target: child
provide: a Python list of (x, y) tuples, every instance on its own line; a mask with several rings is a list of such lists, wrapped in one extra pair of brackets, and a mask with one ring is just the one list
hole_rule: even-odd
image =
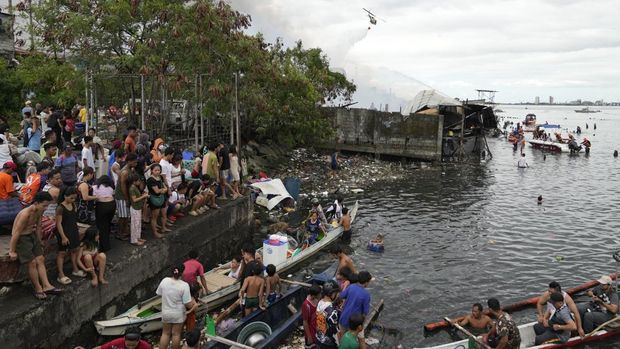
[(383, 235), (380, 233), (378, 233), (374, 239), (370, 240), (370, 243), (379, 245), (383, 245), (384, 241)]
[(351, 231), (351, 216), (350, 216), (348, 208), (342, 208), (342, 217), (340, 218), (339, 225), (341, 225), (343, 229), (342, 239), (345, 241), (350, 241), (351, 239), (352, 232)]
[(317, 241), (320, 231), (325, 232), (326, 230), (321, 222), (319, 221), (317, 212), (312, 212), (309, 220), (306, 225), (308, 237), (307, 238), (307, 245), (312, 245)]
[(320, 297), (321, 289), (319, 285), (313, 284), (309, 289), (308, 294), (302, 306), (302, 315), (304, 332), (305, 344), (305, 348), (307, 349), (316, 347), (315, 341), (316, 331), (316, 308)]
[(279, 297), (281, 292), (280, 277), (276, 272), (276, 268), (273, 264), (269, 264), (266, 268), (267, 273), (266, 284), (267, 304), (270, 305), (274, 303)]
[(367, 347), (365, 342), (363, 330), (364, 316), (358, 313), (351, 316), (349, 320), (349, 329), (343, 336), (340, 341), (339, 349), (366, 349)]
[(244, 308), (244, 315), (246, 316), (259, 308), (264, 309), (262, 305), (264, 295), (265, 281), (262, 277), (263, 270), (260, 264), (257, 263), (253, 265), (251, 276), (246, 277), (239, 293), (239, 299), (241, 299), (241, 304)]
[(196, 311), (198, 307), (199, 303), (199, 293), (201, 289), (198, 284), (195, 284), (190, 287), (190, 294), (194, 304), (191, 309), (187, 310), (186, 314), (185, 327), (185, 331), (188, 332), (192, 331), (196, 326)]
[(230, 171), (232, 179), (232, 184), (233, 200), (243, 195), (239, 192), (240, 176), (239, 160), (236, 148), (233, 144), (230, 149), (229, 155), (230, 163)]
[(172, 191), (168, 200), (168, 216), (176, 216), (180, 214), (181, 209), (187, 206), (187, 200), (185, 196), (187, 192), (188, 186), (186, 182), (183, 182), (178, 185), (177, 189)]
[(344, 266), (339, 269), (336, 275), (336, 281), (337, 281), (341, 291), (343, 291), (351, 284), (352, 278), (352, 273), (350, 268), (346, 266)]
[(147, 240), (141, 239), (142, 221), (142, 212), (144, 204), (150, 194), (140, 191), (141, 179), (138, 174), (132, 174), (129, 178), (129, 183), (131, 183), (129, 190), (130, 201), (131, 203), (130, 207), (131, 227), (130, 244), (137, 246), (142, 246)]
[[(105, 253), (98, 251), (99, 234), (97, 228), (92, 228), (87, 229), (78, 252), (78, 264), (80, 268), (86, 272), (91, 274), (91, 284), (94, 288), (100, 283), (104, 285), (108, 284), (108, 282), (104, 277), (106, 266), (106, 261), (107, 257)], [(97, 276), (96, 269), (98, 269), (98, 274)]]

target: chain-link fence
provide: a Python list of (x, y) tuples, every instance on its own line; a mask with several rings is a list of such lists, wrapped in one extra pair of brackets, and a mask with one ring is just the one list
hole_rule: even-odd
[[(169, 144), (186, 149), (195, 149), (216, 141), (220, 141), (234, 143), (234, 109), (213, 111), (206, 108), (208, 100), (208, 90), (202, 75), (197, 75), (193, 81), (180, 81), (174, 76), (151, 76), (112, 74), (94, 74), (88, 78), (86, 93), (88, 105), (93, 106), (89, 125), (98, 129), (99, 136), (108, 140), (122, 138), (127, 127), (133, 125), (146, 131), (152, 138), (161, 137)], [(229, 99), (229, 105), (234, 106), (234, 95), (226, 95), (218, 98)]]

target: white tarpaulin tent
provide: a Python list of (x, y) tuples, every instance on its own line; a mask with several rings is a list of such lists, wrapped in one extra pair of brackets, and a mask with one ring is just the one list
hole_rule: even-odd
[[(283, 183), (280, 179), (272, 179), (270, 180), (252, 183), (250, 186), (261, 191), (260, 195), (256, 200), (257, 204), (265, 207), (270, 211), (282, 201), (288, 198), (293, 199), (286, 189)], [(274, 196), (270, 198), (269, 196)]]
[(430, 108), (436, 107), (440, 105), (457, 106), (462, 105), (462, 103), (435, 90), (422, 90), (416, 94), (413, 100), (410, 101), (401, 113), (404, 116), (408, 116), (412, 114), (425, 107)]

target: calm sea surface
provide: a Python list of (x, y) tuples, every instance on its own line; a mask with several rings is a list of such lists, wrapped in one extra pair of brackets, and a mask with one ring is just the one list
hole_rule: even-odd
[[(360, 195), (361, 208), (352, 245), (354, 259), (361, 269), (369, 270), (377, 279), (369, 287), (374, 299), (385, 298), (386, 307), (380, 318), (380, 324), (399, 329), (404, 335), (402, 342), (407, 348), (433, 345), (451, 341), (445, 330), (425, 339), (422, 326), (426, 323), (439, 320), (444, 316), (455, 316), (468, 313), (473, 302), (485, 303), (489, 297), (497, 297), (503, 305), (540, 294), (553, 279), (567, 288), (615, 271), (616, 266), (609, 252), (620, 248), (618, 241), (620, 234), (620, 159), (612, 156), (614, 149), (620, 150), (620, 108), (601, 107), (602, 112), (594, 114), (578, 114), (573, 111), (578, 107), (499, 106), (512, 122), (522, 121), (526, 113), (536, 113), (539, 122), (549, 122), (573, 130), (579, 125), (593, 144), (590, 155), (546, 154), (527, 145), (525, 152), (530, 168), (522, 171), (516, 168), (518, 156), (504, 139), (488, 139), (493, 159), (479, 164), (445, 164), (418, 170), (406, 181), (377, 186)], [(366, 241), (379, 232), (387, 234), (385, 253), (377, 254), (365, 250)], [(513, 314), (518, 323), (535, 321), (534, 308)], [(620, 339), (587, 346), (593, 348), (620, 347)], [(536, 203), (538, 195), (544, 195), (544, 205)]]

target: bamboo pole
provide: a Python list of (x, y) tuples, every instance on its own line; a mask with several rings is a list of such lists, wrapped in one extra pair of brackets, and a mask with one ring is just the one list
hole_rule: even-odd
[(447, 318), (449, 317), (444, 317), (444, 319), (450, 323), (459, 330), (475, 341), (484, 348), (486, 349), (490, 349), (492, 348), (481, 340), (481, 339), (474, 335), (466, 329), (464, 328), (456, 322), (452, 323), (451, 319)]

